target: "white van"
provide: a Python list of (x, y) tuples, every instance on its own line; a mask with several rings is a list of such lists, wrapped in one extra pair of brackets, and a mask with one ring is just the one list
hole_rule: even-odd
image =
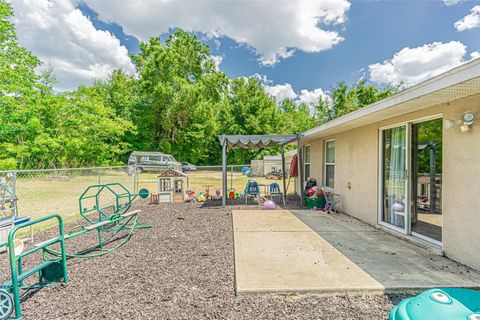
[(175, 160), (173, 156), (159, 152), (150, 152), (134, 151), (130, 156), (128, 162), (128, 173), (131, 174), (135, 171), (135, 164), (138, 172), (157, 171), (166, 169), (170, 169), (181, 170), (181, 164)]

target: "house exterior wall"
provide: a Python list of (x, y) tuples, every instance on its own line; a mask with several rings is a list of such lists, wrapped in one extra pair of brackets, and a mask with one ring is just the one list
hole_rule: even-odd
[(377, 123), (343, 132), (334, 136), (327, 136), (309, 143), (311, 147), (311, 177), (316, 178), (320, 185), (324, 185), (324, 144), (326, 140), (336, 139), (335, 186), (335, 193), (341, 194), (343, 211), (370, 224), (377, 224), (378, 219), (379, 157), (379, 131), (382, 127), (410, 121), (425, 117), (442, 114), (444, 119), (459, 120), (465, 111), (473, 111), (477, 116), (477, 120), (469, 132), (462, 133), (457, 125), (449, 130), (443, 130), (443, 241), (443, 249), (446, 255), (460, 262), (480, 270), (480, 238), (478, 234), (480, 227), (480, 94), (469, 97)]

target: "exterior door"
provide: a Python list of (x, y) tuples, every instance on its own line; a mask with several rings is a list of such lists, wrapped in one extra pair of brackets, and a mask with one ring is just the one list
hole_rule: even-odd
[(411, 186), (412, 190), (411, 223), (411, 229), (412, 235), (422, 238), (426, 240), (440, 245), (442, 242), (442, 156), (442, 144), (443, 122), (443, 118), (438, 118), (431, 120), (413, 123), (411, 127), (411, 131), (412, 141), (411, 145), (412, 163)]
[(381, 169), (380, 206), (379, 210), (380, 214), (379, 220), (380, 224), (387, 226), (403, 233), (408, 233), (409, 196), (408, 189), (408, 160), (409, 156), (408, 149), (408, 125), (402, 125), (385, 129), (380, 132), (381, 144), (380, 157)]

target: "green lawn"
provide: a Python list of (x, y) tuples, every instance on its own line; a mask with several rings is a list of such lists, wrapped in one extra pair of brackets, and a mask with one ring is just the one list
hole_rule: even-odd
[[(75, 172), (53, 174), (49, 173), (17, 174), (17, 190), (19, 215), (28, 216), (34, 219), (47, 215), (56, 213), (61, 214), (65, 222), (72, 222), (81, 218), (79, 214), (79, 197), (88, 186), (99, 183), (99, 178), (96, 172), (75, 171)], [(211, 195), (217, 189), (221, 190), (222, 182), (222, 173), (218, 170), (198, 170), (188, 174), (190, 188), (197, 194), (205, 190), (204, 185), (210, 185)], [(105, 171), (100, 178), (101, 183), (110, 183), (117, 182), (122, 184), (133, 192), (134, 178), (126, 173), (124, 168)], [(233, 188), (239, 193), (243, 193), (246, 182), (249, 178), (239, 172), (228, 172), (228, 188)], [(151, 192), (157, 192), (156, 173), (142, 173), (138, 175), (139, 188), (146, 188)], [(262, 184), (277, 182), (282, 187), (282, 180), (268, 180), (263, 177), (253, 178)], [(293, 178), (288, 189), (290, 193), (294, 191), (294, 181)], [(35, 229), (44, 229), (48, 227), (39, 225)], [(102, 199), (107, 204), (113, 199)], [(264, 194), (265, 187), (260, 187), (262, 194)], [(94, 203), (88, 203), (89, 208)]]

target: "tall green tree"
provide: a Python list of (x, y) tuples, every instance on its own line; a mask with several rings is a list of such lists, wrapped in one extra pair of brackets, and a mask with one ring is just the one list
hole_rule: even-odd
[(26, 150), (25, 143), (31, 135), (35, 134), (37, 127), (37, 121), (32, 117), (32, 113), (28, 106), (36, 101), (38, 92), (39, 78), (34, 69), (40, 65), (40, 61), (27, 50), (19, 45), (14, 26), (10, 20), (13, 13), (10, 5), (5, 2), (0, 2), (0, 167), (5, 169), (17, 167), (17, 165), (22, 165), (25, 156), (28, 151)]
[(344, 82), (339, 82), (332, 90), (331, 99), (321, 99), (315, 107), (317, 112), (317, 120), (321, 123), (323, 123), (344, 115), (383, 99), (397, 92), (399, 87), (386, 86), (385, 88), (379, 88), (373, 85), (369, 85), (365, 79), (356, 82), (350, 87)]
[(208, 148), (212, 146), (217, 132), (217, 126), (215, 122), (216, 109), (220, 106), (228, 80), (224, 74), (217, 71), (208, 46), (202, 43), (193, 35), (179, 29), (169, 36), (164, 45), (159, 38), (151, 38), (148, 43), (141, 43), (141, 52), (133, 57), (140, 76), (140, 86), (144, 102), (143, 107), (138, 116), (138, 124), (139, 137), (148, 138), (144, 147), (153, 150), (160, 150), (166, 153), (172, 153), (183, 161), (190, 161), (204, 163), (212, 158)]

